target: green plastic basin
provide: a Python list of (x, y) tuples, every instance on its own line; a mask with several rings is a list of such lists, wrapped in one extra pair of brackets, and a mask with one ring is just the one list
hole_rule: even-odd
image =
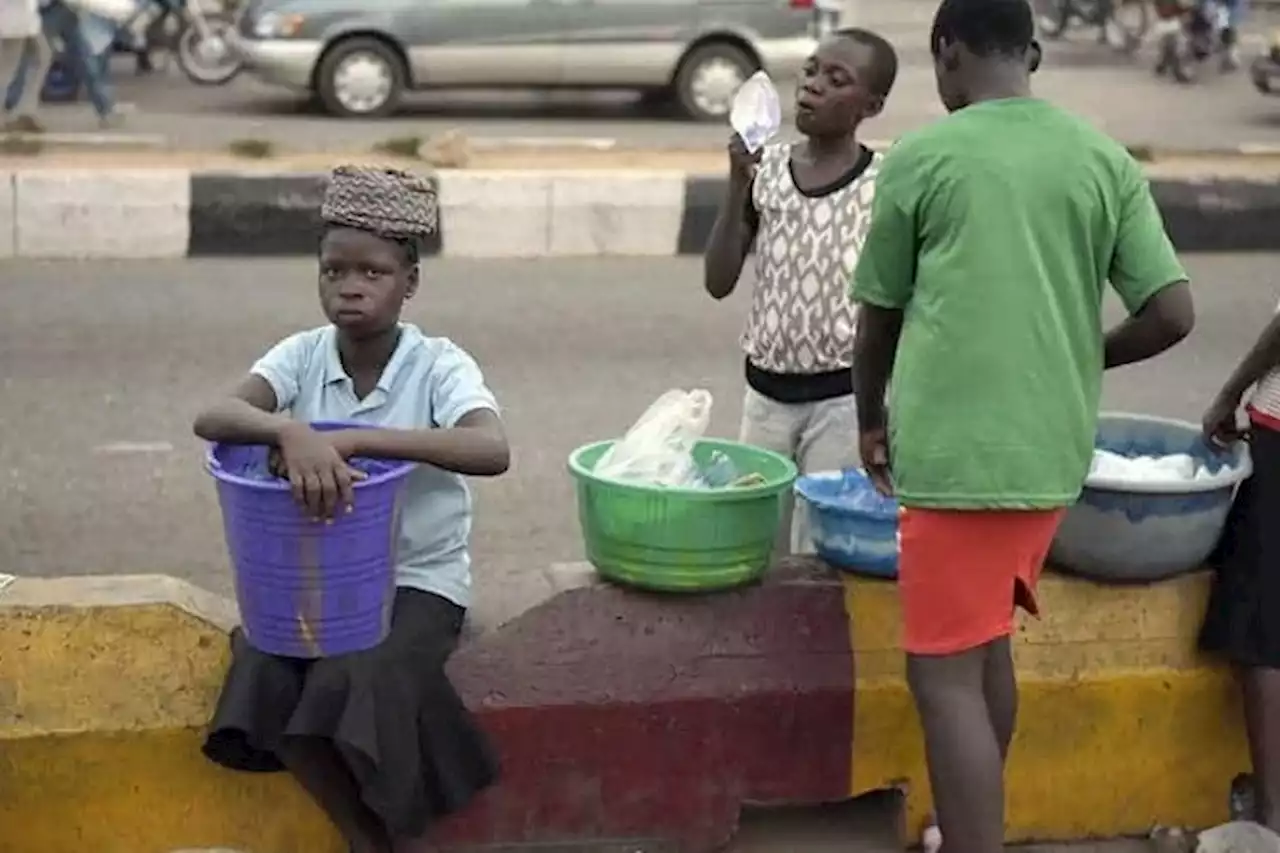
[(765, 483), (742, 488), (706, 489), (672, 489), (611, 481), (595, 476), (592, 469), (614, 441), (602, 441), (578, 448), (569, 458), (569, 470), (575, 479), (580, 523), (588, 559), (604, 578), (642, 589), (672, 592), (703, 592), (733, 588), (759, 579), (769, 566), (781, 518), (782, 502), (798, 474), (794, 463), (779, 454), (735, 442), (706, 439), (695, 445), (694, 456), (700, 465), (707, 465), (712, 452), (723, 452), (743, 475), (755, 473), (764, 477)]

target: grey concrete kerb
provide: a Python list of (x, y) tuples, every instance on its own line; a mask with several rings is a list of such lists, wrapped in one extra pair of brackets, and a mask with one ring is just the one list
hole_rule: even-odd
[[(240, 623), (239, 609), (233, 600), (201, 588), (189, 582), (165, 575), (88, 575), (47, 578), (18, 578), (0, 589), (0, 609), (13, 608), (35, 609), (49, 607), (89, 608), (170, 605), (228, 632)], [(473, 636), (495, 629), (562, 592), (601, 583), (590, 563), (554, 563), (541, 571), (543, 581), (534, 599), (520, 602), (513, 608), (504, 608), (503, 621), (493, 624), (468, 624), (466, 634)]]

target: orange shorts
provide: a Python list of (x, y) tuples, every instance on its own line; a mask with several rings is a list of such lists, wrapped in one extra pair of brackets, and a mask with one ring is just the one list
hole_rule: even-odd
[(933, 510), (903, 507), (900, 511), (900, 546), (898, 583), (904, 630), (904, 650), (911, 654), (942, 655), (959, 653), (1013, 634), (1015, 608), (1019, 606), (1038, 616), (1034, 592), (1039, 575), (1065, 509), (1041, 511), (967, 511)]

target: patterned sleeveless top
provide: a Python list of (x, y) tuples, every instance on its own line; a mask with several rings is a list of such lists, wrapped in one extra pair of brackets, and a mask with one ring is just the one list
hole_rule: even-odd
[(766, 371), (788, 374), (812, 374), (851, 368), (857, 309), (848, 297), (849, 284), (870, 223), (875, 179), (883, 157), (873, 153), (866, 168), (848, 181), (821, 195), (805, 194), (796, 185), (790, 169), (790, 144), (766, 146), (753, 183), (753, 203), (760, 220), (753, 250), (755, 279), (752, 303), (741, 342), (750, 363)]

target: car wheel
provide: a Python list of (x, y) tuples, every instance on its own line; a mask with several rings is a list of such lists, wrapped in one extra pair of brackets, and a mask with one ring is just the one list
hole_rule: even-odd
[(377, 38), (355, 37), (337, 43), (326, 52), (319, 65), (316, 76), (316, 94), (330, 115), (349, 118), (369, 118), (390, 116), (397, 110), (406, 87), (407, 73), (402, 57), (395, 48)]
[(699, 121), (724, 121), (731, 110), (733, 98), (739, 87), (760, 67), (755, 59), (740, 47), (727, 43), (719, 42), (702, 45), (691, 52), (682, 62), (676, 75), (675, 86), (676, 98), (686, 116)]

